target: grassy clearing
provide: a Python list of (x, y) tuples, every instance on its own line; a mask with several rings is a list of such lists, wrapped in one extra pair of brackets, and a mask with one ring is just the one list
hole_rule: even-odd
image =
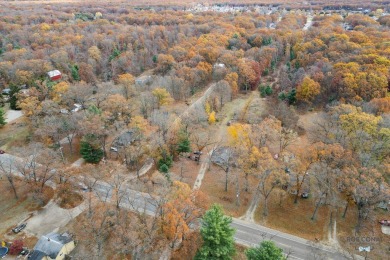
[(13, 147), (17, 147), (24, 146), (30, 134), (27, 124), (22, 120), (24, 119), (18, 119), (18, 120), (6, 125), (0, 129), (0, 146), (5, 150), (12, 150)]
[(330, 210), (326, 207), (320, 207), (316, 220), (312, 221), (310, 218), (314, 210), (314, 203), (312, 199), (300, 200), (298, 204), (294, 204), (294, 197), (288, 195), (282, 202), (281, 207), (279, 204), (280, 200), (274, 193), (269, 200), (269, 213), (268, 217), (264, 217), (262, 213), (263, 211), (263, 200), (260, 204), (255, 213), (255, 220), (265, 226), (308, 239), (313, 241), (316, 238), (323, 240), (327, 239), (327, 229), (330, 217)]
[(72, 163), (81, 158), (80, 151), (80, 139), (82, 139), (78, 136), (77, 136), (73, 139), (72, 144), (72, 154), (70, 148), (70, 147), (68, 143), (63, 144), (62, 147), (64, 148), (62, 148), (65, 160), (69, 163)]
[[(0, 236), (3, 234), (9, 234), (13, 235), (11, 229), (22, 221), (29, 217), (32, 212), (39, 209), (44, 206), (44, 205), (40, 204), (29, 195), (28, 194), (28, 188), (26, 184), (21, 181), (15, 180), (16, 189), (19, 197), (19, 199), (15, 199), (14, 195), (8, 182), (4, 177), (0, 181), (0, 189), (2, 192), (2, 197), (0, 205)], [(45, 188), (43, 196), (45, 199), (44, 204), (45, 204), (52, 198), (54, 193), (51, 188)]]
[(250, 179), (249, 192), (245, 192), (244, 182), (244, 178), (242, 177), (239, 178), (240, 192), (240, 204), (238, 207), (236, 204), (236, 196), (235, 169), (231, 170), (229, 174), (228, 190), (229, 191), (225, 192), (225, 173), (219, 168), (215, 166), (211, 166), (210, 170), (206, 172), (205, 176), (202, 182), (201, 191), (205, 192), (209, 197), (210, 201), (222, 205), (226, 214), (235, 217), (239, 217), (244, 215), (249, 205), (253, 195), (252, 193), (255, 181), (255, 179)]
[(235, 260), (245, 260), (247, 259), (245, 255), (245, 250), (248, 248), (242, 245), (236, 244), (235, 245), (236, 249), (236, 253), (234, 257), (232, 258)]
[[(340, 217), (337, 219), (338, 235), (338, 241), (346, 250), (355, 254), (359, 252), (355, 249), (359, 246), (370, 246), (372, 250), (368, 255), (369, 259), (390, 259), (390, 236), (382, 233), (381, 226), (378, 221), (382, 219), (389, 219), (389, 212), (381, 209), (375, 209), (370, 215), (368, 220), (364, 224), (362, 229), (360, 233), (355, 233), (355, 228), (357, 221), (357, 217), (356, 208), (354, 207), (349, 210), (346, 218), (344, 219)], [(363, 238), (365, 239), (363, 243), (360, 243), (356, 241), (353, 241), (353, 238)]]
[[(312, 199), (301, 199), (297, 205), (293, 203), (294, 199), (293, 196), (288, 196), (283, 199), (280, 207), (279, 202), (279, 197), (274, 195), (270, 198), (269, 209), (269, 214), (267, 218), (262, 215), (262, 201), (255, 213), (255, 219), (259, 224), (314, 241), (316, 237), (326, 243), (328, 239), (328, 231), (330, 219), (330, 210), (329, 206), (324, 206), (320, 207), (316, 220), (312, 221), (310, 218), (314, 210), (314, 203)], [(361, 245), (347, 241), (349, 237), (359, 237), (379, 239), (380, 242), (376, 241), (362, 245), (364, 246), (370, 245), (374, 249), (370, 254), (370, 259), (388, 259), (390, 255), (389, 249), (390, 237), (382, 233), (378, 220), (388, 218), (388, 212), (381, 210), (375, 210), (365, 224), (360, 234), (356, 234), (354, 230), (357, 223), (357, 215), (355, 206), (351, 206), (347, 213), (346, 218), (342, 218), (343, 208), (337, 208), (333, 216), (336, 220), (337, 224), (337, 238), (340, 245), (351, 253), (358, 254), (356, 247)]]
[(174, 175), (174, 179), (176, 179), (185, 183), (186, 183), (192, 188), (194, 184), (198, 174), (201, 165), (190, 159), (181, 157), (178, 161), (176, 161), (173, 165), (173, 166), (170, 170), (171, 174)]

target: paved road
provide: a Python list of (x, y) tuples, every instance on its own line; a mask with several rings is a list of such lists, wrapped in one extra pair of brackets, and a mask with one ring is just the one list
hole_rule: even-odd
[[(284, 250), (285, 254), (289, 256), (289, 259), (330, 259), (335, 260), (348, 259), (336, 250), (332, 248), (317, 244), (299, 237), (288, 234), (253, 223), (238, 219), (233, 218), (232, 227), (236, 229), (235, 240), (238, 243), (247, 246), (255, 246), (265, 239), (266, 240), (271, 240)], [(156, 209), (156, 204), (154, 199), (148, 194), (128, 189), (124, 189), (122, 192), (123, 197), (120, 202), (120, 206), (132, 210), (144, 212), (150, 215), (155, 215)], [(108, 184), (103, 182), (99, 182), (94, 187), (94, 191), (102, 198), (109, 200), (112, 198), (112, 187)]]
[(237, 243), (249, 246), (255, 246), (265, 239), (274, 241), (279, 247), (283, 249), (285, 254), (289, 256), (289, 259), (330, 259), (334, 260), (349, 259), (337, 251), (333, 249), (304, 239), (256, 224), (242, 220), (236, 219), (234, 217), (232, 225), (236, 230), (235, 239)]
[[(257, 245), (265, 239), (271, 239), (280, 247), (284, 250), (285, 254), (289, 255), (289, 259), (336, 259), (348, 259), (333, 249), (324, 246), (316, 245), (311, 245), (309, 241), (301, 238), (284, 233), (249, 222), (237, 219), (233, 219), (232, 227), (236, 229), (235, 239), (237, 243), (249, 246)], [(139, 211), (154, 216), (157, 209), (156, 201), (148, 194), (126, 188), (120, 189), (120, 206), (135, 211)], [(114, 202), (113, 187), (109, 184), (102, 181), (98, 181), (93, 188), (94, 191), (102, 200)], [(7, 164), (14, 160), (21, 160), (20, 158), (7, 154), (3, 155), (0, 155), (0, 163)]]

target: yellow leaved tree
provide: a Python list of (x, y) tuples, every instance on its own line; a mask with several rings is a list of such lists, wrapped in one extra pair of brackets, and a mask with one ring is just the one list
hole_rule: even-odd
[(61, 98), (63, 94), (67, 92), (69, 88), (69, 84), (66, 82), (59, 82), (59, 83), (53, 86), (51, 94), (53, 101), (60, 103), (61, 102)]
[(209, 115), (209, 116), (208, 120), (209, 124), (214, 124), (216, 122), (215, 111), (212, 111)]
[(161, 106), (166, 105), (172, 102), (173, 98), (172, 100), (170, 93), (164, 88), (155, 88), (152, 92), (153, 96), (156, 98), (157, 108), (159, 109)]
[(301, 84), (297, 87), (297, 99), (306, 102), (311, 102), (320, 92), (320, 84), (317, 82), (306, 76), (303, 80)]

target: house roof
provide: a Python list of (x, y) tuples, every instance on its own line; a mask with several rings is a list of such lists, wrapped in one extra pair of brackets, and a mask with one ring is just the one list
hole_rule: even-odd
[(43, 258), (44, 256), (48, 256), (53, 259), (55, 259), (61, 250), (64, 245), (72, 241), (72, 239), (68, 234), (64, 233), (65, 234), (60, 234), (52, 232), (46, 235), (41, 236), (34, 248), (34, 251), (30, 259), (33, 260), (39, 260)]
[(58, 70), (53, 70), (51, 71), (50, 71), (47, 73), (50, 78), (53, 77), (60, 75), (61, 75), (61, 72)]
[(38, 250), (34, 250), (32, 253), (32, 254), (29, 255), (29, 259), (32, 260), (39, 260), (44, 259), (42, 258), (46, 256), (46, 254)]
[(136, 77), (135, 83), (140, 84), (150, 83), (148, 82), (151, 80), (151, 76), (141, 76), (137, 78)]
[(228, 147), (219, 147), (212, 153), (211, 157), (211, 161), (216, 164), (220, 166), (224, 167), (228, 166), (225, 164), (229, 163), (230, 166), (234, 166), (235, 167), (237, 166), (234, 160), (234, 159), (236, 156), (235, 152), (230, 148)]
[(138, 136), (136, 131), (135, 129), (131, 129), (126, 131), (117, 137), (115, 139), (112, 144), (112, 146), (118, 148), (118, 147), (122, 147), (128, 145), (132, 143), (136, 140)]

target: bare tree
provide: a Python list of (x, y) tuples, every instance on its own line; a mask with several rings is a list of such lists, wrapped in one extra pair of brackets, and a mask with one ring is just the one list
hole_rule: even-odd
[(18, 163), (17, 167), (18, 171), (22, 174), (27, 182), (32, 184), (35, 188), (38, 193), (42, 193), (45, 185), (50, 181), (57, 175), (55, 169), (59, 162), (60, 164), (61, 158), (59, 152), (48, 148), (44, 148), (41, 144), (37, 143), (33, 143), (29, 145), (28, 149), (25, 149), (21, 152), (24, 156), (22, 161)]
[(195, 147), (196, 148), (196, 152), (198, 152), (198, 158), (197, 162), (198, 164), (200, 163), (201, 155), (203, 154), (203, 150), (209, 146), (216, 143), (216, 141), (212, 140), (212, 135), (207, 131), (199, 131), (193, 130), (190, 136), (191, 142)]
[(225, 192), (229, 191), (228, 190), (228, 179), (230, 170), (233, 165), (234, 161), (234, 158), (233, 149), (224, 147), (221, 147), (222, 153), (220, 157), (219, 155), (219, 159), (217, 163), (216, 161), (216, 165), (218, 166), (224, 171), (225, 175)]
[(15, 171), (14, 159), (10, 157), (9, 158), (7, 163), (5, 160), (0, 161), (0, 173), (5, 176), (9, 183), (13, 191), (16, 200), (17, 198), (18, 200), (18, 195), (16, 189), (15, 183), (14, 180), (16, 172)]

